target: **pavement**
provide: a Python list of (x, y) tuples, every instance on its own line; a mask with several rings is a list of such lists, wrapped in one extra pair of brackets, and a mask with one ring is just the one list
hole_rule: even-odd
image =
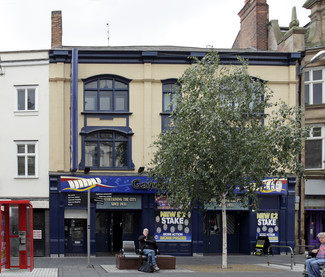
[[(155, 274), (161, 277), (167, 276), (186, 277), (224, 276), (229, 277), (270, 277), (301, 276), (304, 268), (305, 255), (295, 255), (295, 264), (291, 270), (291, 255), (275, 255), (269, 257), (270, 265), (267, 264), (267, 256), (241, 255), (229, 255), (227, 260), (228, 262), (228, 269), (221, 269), (222, 258), (221, 255), (196, 255), (188, 257), (176, 257), (176, 270), (161, 270)], [(35, 257), (34, 271), (18, 269), (5, 269), (2, 267), (0, 277), (59, 277), (125, 277), (130, 276), (134, 277), (146, 274), (135, 270), (120, 270), (115, 267), (115, 256), (108, 256), (104, 257), (90, 257), (90, 267), (88, 267), (88, 261), (87, 257), (63, 257), (59, 258), (47, 257)]]

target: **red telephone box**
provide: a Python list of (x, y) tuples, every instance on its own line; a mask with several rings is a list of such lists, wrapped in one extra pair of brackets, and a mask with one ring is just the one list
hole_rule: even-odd
[(31, 272), (34, 267), (33, 233), (33, 208), (30, 202), (26, 200), (21, 200), (11, 201), (0, 201), (0, 228), (1, 238), (0, 242), (1, 254), (1, 259), (0, 274), (1, 272), (1, 268), (4, 264), (6, 269), (15, 268), (25, 269), (30, 268)]

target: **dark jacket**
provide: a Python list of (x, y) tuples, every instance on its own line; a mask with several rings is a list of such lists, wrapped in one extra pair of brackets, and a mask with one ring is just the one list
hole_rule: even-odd
[(146, 242), (145, 239), (146, 237), (144, 235), (140, 235), (138, 239), (139, 241), (139, 247), (142, 252), (144, 248), (145, 249), (151, 249), (156, 251), (157, 249), (157, 245), (155, 240), (154, 237), (150, 236), (147, 237)]

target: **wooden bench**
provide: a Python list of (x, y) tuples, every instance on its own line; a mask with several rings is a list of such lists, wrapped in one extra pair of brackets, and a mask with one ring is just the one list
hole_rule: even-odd
[[(124, 241), (123, 243), (123, 247), (120, 252), (120, 254), (116, 254), (116, 267), (119, 269), (138, 269), (144, 260), (146, 260), (146, 256), (141, 256), (143, 255), (136, 254), (135, 245), (133, 241)], [(167, 255), (157, 255), (156, 258), (157, 264), (160, 269), (175, 269), (176, 267), (176, 257)]]

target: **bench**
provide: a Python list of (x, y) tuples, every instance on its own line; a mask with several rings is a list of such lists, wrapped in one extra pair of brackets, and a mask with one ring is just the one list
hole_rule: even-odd
[[(116, 267), (119, 269), (138, 269), (142, 262), (148, 258), (144, 255), (142, 255), (136, 254), (135, 246), (133, 241), (124, 241), (123, 243), (123, 247), (120, 252), (120, 253), (115, 255), (116, 259)], [(167, 255), (157, 255), (156, 258), (157, 264), (160, 269), (176, 269), (176, 257)]]

